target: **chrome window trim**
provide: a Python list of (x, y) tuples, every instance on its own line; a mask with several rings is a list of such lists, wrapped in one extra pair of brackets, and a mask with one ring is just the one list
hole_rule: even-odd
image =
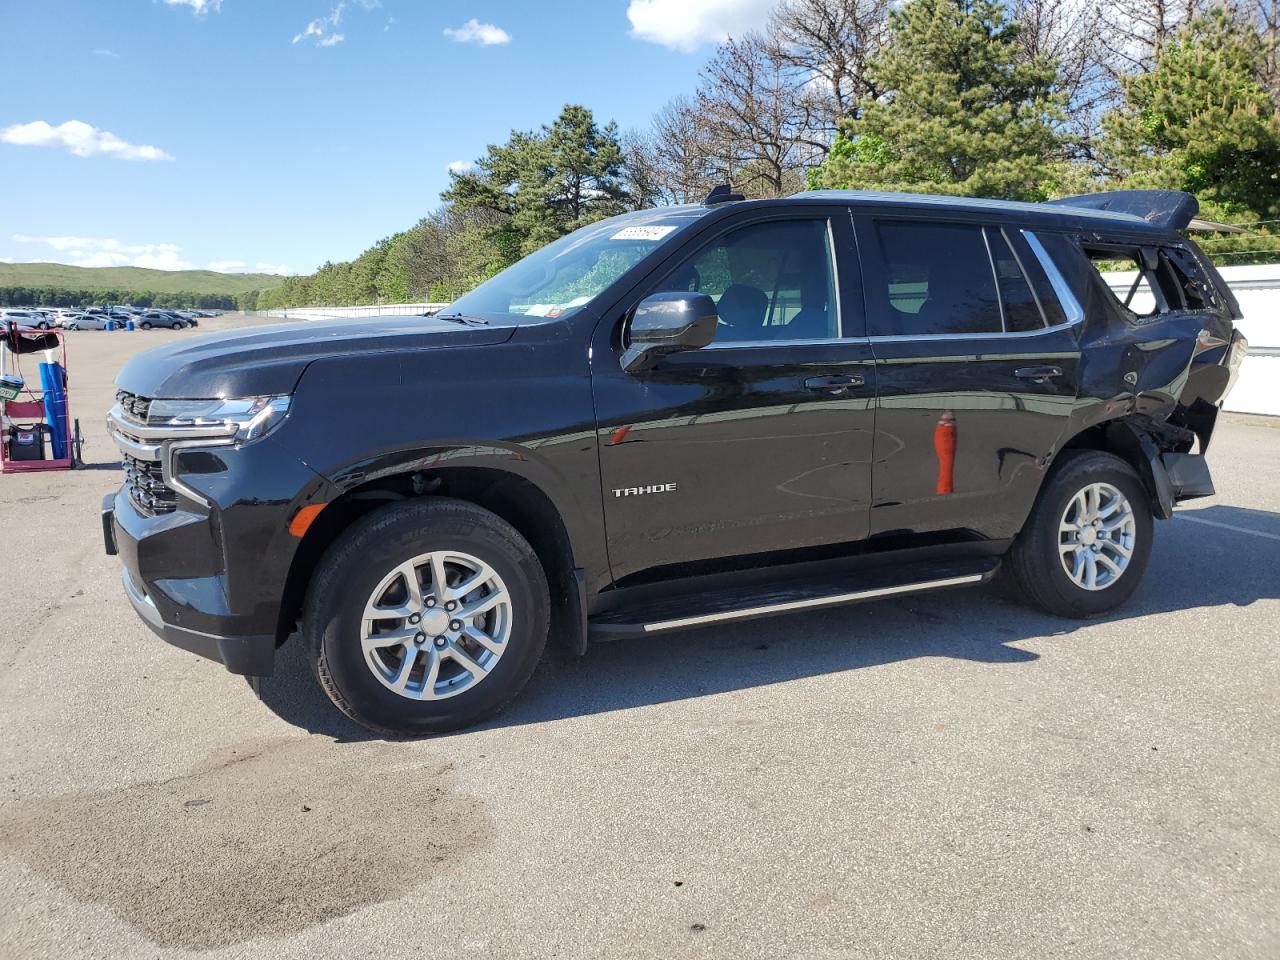
[(836, 326), (835, 339), (840, 340), (843, 336), (843, 318), (841, 305), (842, 293), (839, 275), (838, 258), (835, 253), (836, 245), (832, 225), (832, 219), (829, 215), (826, 219), (826, 228), (828, 252), (828, 261), (832, 285), (831, 289), (834, 301), (832, 305), (835, 309), (837, 322)]
[(1072, 326), (1084, 320), (1084, 311), (1053, 260), (1034, 233), (1023, 228), (1020, 232), (1045, 271), (1064, 311), (1066, 322), (1047, 329), (1055, 329), (1061, 326)]
[(739, 348), (750, 348), (789, 346), (836, 345), (854, 343), (868, 343), (868, 337), (846, 338), (841, 338), (814, 338), (783, 340), (767, 340), (737, 341), (721, 343), (713, 342), (699, 350), (725, 350)]
[(1026, 267), (1023, 263), (1016, 247), (1011, 241), (1004, 227), (1000, 226), (999, 230), (1005, 243), (1018, 266), (1032, 296), (1042, 321), (1042, 327), (1047, 328), (1051, 326), (1048, 321), (1048, 317), (1038, 293)]
[(873, 342), (893, 342), (963, 340), (975, 340), (1037, 337), (1059, 331), (1068, 329), (1072, 324), (1060, 324), (1056, 326), (1027, 331), (935, 334), (903, 335), (880, 335), (867, 338)]

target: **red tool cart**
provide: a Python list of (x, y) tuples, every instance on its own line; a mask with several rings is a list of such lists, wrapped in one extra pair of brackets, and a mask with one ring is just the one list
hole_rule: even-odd
[(65, 334), (61, 331), (27, 330), (10, 323), (9, 329), (0, 333), (0, 472), (5, 473), (68, 469), (81, 464), (82, 442), (78, 420), (71, 419), (67, 391)]

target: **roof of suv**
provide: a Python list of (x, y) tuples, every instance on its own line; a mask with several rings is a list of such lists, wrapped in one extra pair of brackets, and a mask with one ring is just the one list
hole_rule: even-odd
[(1133, 213), (1071, 205), (1075, 198), (1049, 203), (1040, 203), (941, 195), (849, 190), (817, 190), (798, 193), (785, 198), (727, 202), (715, 205), (712, 209), (737, 206), (743, 203), (754, 205), (786, 205), (808, 203), (840, 203), (852, 206), (881, 207), (889, 206), (907, 210), (932, 211), (949, 211), (989, 216), (1005, 216), (1026, 223), (1040, 222), (1044, 225), (1080, 229), (1117, 230), (1166, 236), (1173, 232), (1169, 227)]

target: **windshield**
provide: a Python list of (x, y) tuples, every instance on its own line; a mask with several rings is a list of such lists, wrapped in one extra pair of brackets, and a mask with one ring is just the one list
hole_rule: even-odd
[(658, 211), (608, 220), (585, 227), (534, 252), (445, 308), (440, 315), (459, 314), (477, 316), (500, 314), (554, 318), (565, 317), (582, 308), (654, 249), (696, 218), (697, 214)]

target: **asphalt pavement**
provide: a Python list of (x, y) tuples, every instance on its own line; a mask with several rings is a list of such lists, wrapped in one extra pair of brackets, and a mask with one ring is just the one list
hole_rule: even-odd
[[(981, 588), (595, 646), (582, 661), (553, 653), (511, 709), (480, 729), (418, 742), (380, 742), (343, 719), (316, 688), (298, 644), (289, 643), (258, 698), (241, 677), (162, 643), (139, 623), (121, 592), (117, 562), (102, 553), (98, 502), (121, 478), (102, 424), (117, 368), (134, 351), (190, 332), (70, 333), (70, 403), (89, 441), (84, 471), (0, 478), (0, 957), (402, 958), (515, 957), (934, 958), (1269, 958), (1280, 954), (1280, 422), (1226, 416), (1208, 454), (1219, 492), (1160, 524), (1148, 578), (1125, 610), (1084, 624), (1048, 618)], [(211, 330), (252, 321), (232, 316), (202, 325)]]

